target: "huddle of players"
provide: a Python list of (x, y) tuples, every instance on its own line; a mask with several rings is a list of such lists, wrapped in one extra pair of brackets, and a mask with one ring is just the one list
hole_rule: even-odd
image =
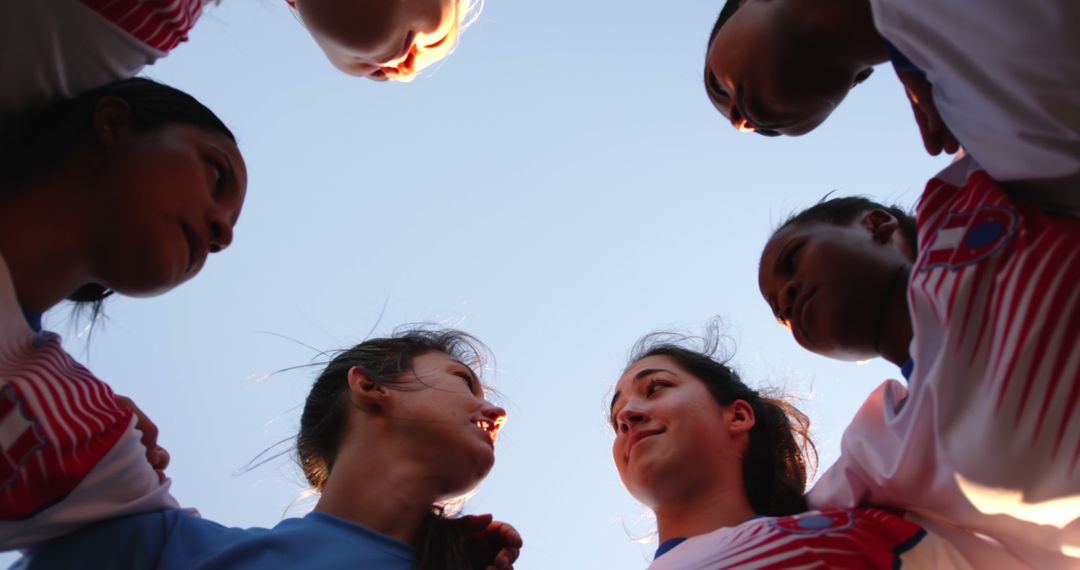
[[(1080, 326), (1080, 263), (1076, 249), (1080, 203), (1080, 37), (1072, 29), (1080, 20), (1080, 7), (1063, 1), (930, 3), (893, 0), (847, 0), (811, 6), (792, 0), (729, 0), (710, 35), (704, 77), (708, 98), (738, 129), (768, 136), (804, 134), (821, 124), (849, 91), (882, 63), (891, 62), (906, 89), (925, 144), (930, 152), (966, 150), (965, 156), (929, 181), (913, 217), (904, 210), (855, 197), (826, 200), (792, 217), (771, 236), (762, 253), (758, 284), (775, 317), (810, 351), (847, 360), (881, 356), (900, 366), (907, 382), (887, 381), (869, 397), (844, 435), (841, 457), (808, 494), (810, 507), (852, 509), (863, 504), (901, 508), (908, 519), (951, 541), (974, 567), (1067, 567), (1080, 556), (1080, 419)], [(70, 78), (72, 57), (88, 57), (85, 42), (41, 59), (39, 70), (0, 69), (6, 77), (35, 77), (20, 94), (8, 89), (1, 118), (7, 120), (30, 101), (73, 95), (132, 74), (182, 41), (202, 10), (203, 1), (143, 2), (53, 1), (9, 6), (8, 22), (50, 22), (50, 26), (15, 26), (6, 37), (46, 44), (53, 30), (94, 38), (93, 45), (111, 56), (77, 64), (87, 71)], [(92, 421), (104, 422), (110, 437), (73, 435), (68, 450), (76, 456), (67, 482), (41, 491), (25, 477), (5, 490), (15, 518), (32, 515), (56, 500), (104, 501), (85, 492), (103, 467), (141, 457), (131, 411), (110, 402), (111, 391), (66, 356), (54, 340), (46, 375), (81, 377), (101, 395), (72, 394), (78, 412), (50, 418), (59, 432)], [(464, 12), (461, 2), (407, 3), (439, 6), (435, 17), (418, 8), (413, 16), (428, 33), (411, 36), (412, 44), (385, 57), (351, 57), (326, 1), (291, 2), (333, 63), (347, 72), (379, 79), (407, 77), (451, 48)], [(163, 291), (195, 275), (208, 254), (228, 245), (246, 185), (242, 161), (230, 134), (218, 120), (173, 113), (169, 117), (216, 130), (223, 163), (212, 170), (214, 203), (206, 223), (205, 248), (177, 275), (153, 284), (153, 292)], [(9, 356), (31, 342), (36, 316), (64, 297), (99, 301), (103, 292), (79, 287), (56, 298), (26, 294), (36, 283), (9, 248), (4, 250), (10, 295), (19, 304), (5, 319), (5, 354)], [(56, 394), (38, 393), (6, 377), (9, 408), (49, 407)], [(105, 108), (98, 126), (107, 143), (110, 125), (124, 126), (128, 115)], [(107, 290), (144, 294), (148, 291), (117, 279)], [(150, 498), (164, 493), (155, 481), (140, 481)], [(30, 174), (19, 172), (3, 182), (12, 187)], [(111, 515), (140, 511), (145, 506), (127, 505)], [(68, 519), (48, 522), (67, 529), (79, 523)], [(147, 458), (163, 468), (152, 447)]]

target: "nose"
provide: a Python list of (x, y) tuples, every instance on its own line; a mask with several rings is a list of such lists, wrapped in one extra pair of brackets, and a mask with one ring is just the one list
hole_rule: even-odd
[(637, 408), (628, 403), (617, 415), (616, 419), (620, 433), (628, 433), (630, 429), (631, 425), (649, 422), (650, 417), (646, 412)]
[(733, 127), (740, 132), (754, 132), (756, 129), (753, 124), (748, 121), (742, 114), (733, 98), (729, 103), (728, 112), (729, 119)]
[(415, 46), (413, 46), (408, 53), (405, 59), (398, 64), (397, 70), (399, 74), (408, 77), (415, 75), (416, 71), (416, 66), (417, 50)]
[(492, 433), (496, 434), (501, 430), (507, 419), (507, 413), (505, 409), (499, 406), (489, 403), (486, 403), (482, 413), (484, 417), (493, 422), (494, 426)]
[(799, 289), (799, 283), (792, 281), (787, 283), (781, 291), (777, 301), (781, 319), (789, 324), (793, 315), (793, 310), (795, 301), (798, 297)]
[(229, 246), (232, 242), (233, 236), (233, 231), (232, 224), (227, 215), (221, 208), (214, 208), (208, 215), (207, 223), (209, 234), (209, 251), (212, 253), (217, 253)]

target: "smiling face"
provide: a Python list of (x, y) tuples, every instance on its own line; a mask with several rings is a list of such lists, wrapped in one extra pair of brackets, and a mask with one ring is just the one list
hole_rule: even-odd
[(749, 423), (741, 422), (733, 429), (734, 409), (749, 408), (741, 399), (728, 406), (719, 404), (702, 381), (688, 372), (668, 355), (644, 357), (627, 368), (617, 383), (611, 409), (612, 426), (616, 435), (612, 450), (613, 458), (623, 484), (636, 499), (655, 510), (669, 501), (677, 501), (718, 484), (741, 484), (742, 456), (748, 443), (748, 431), (753, 424), (752, 413)]
[(822, 355), (845, 360), (858, 360), (877, 356), (889, 301), (896, 287), (904, 287), (903, 277), (912, 264), (893, 217), (879, 209), (864, 214), (851, 224), (843, 226), (822, 222), (795, 223), (776, 232), (763, 249), (759, 269), (759, 288), (777, 320), (790, 328), (795, 339), (803, 348)]
[(347, 74), (381, 80), (408, 81), (418, 72), (445, 57), (456, 44), (460, 25), (467, 7), (467, 0), (289, 0), (290, 5), (295, 8), (312, 36), (333, 64)]
[(829, 44), (803, 24), (804, 20), (788, 9), (790, 3), (777, 0), (745, 0), (717, 32), (708, 47), (704, 76), (707, 94), (714, 106), (739, 130), (771, 136), (804, 134), (819, 126), (840, 103), (853, 85), (869, 74), (868, 70), (854, 69), (839, 63), (829, 54)]
[(442, 491), (446, 496), (454, 496), (474, 488), (494, 465), (494, 447), (498, 433), (506, 419), (506, 410), (487, 402), (482, 385), (469, 367), (442, 352), (429, 352), (413, 358), (413, 371), (404, 373), (401, 378), (405, 383), (393, 392), (396, 403), (389, 414), (394, 429), (405, 436), (412, 459), (421, 458), (437, 473)]
[(126, 121), (123, 106), (111, 108), (107, 100), (95, 116), (97, 133), (104, 149), (96, 168), (94, 212), (86, 215), (109, 222), (97, 224), (88, 240), (93, 273), (97, 283), (123, 294), (144, 296), (162, 293), (188, 280), (201, 270), (209, 253), (219, 251), (231, 243), (233, 229), (244, 201), (247, 181), (244, 161), (235, 143), (223, 133), (185, 124), (173, 123), (147, 130), (132, 129)]

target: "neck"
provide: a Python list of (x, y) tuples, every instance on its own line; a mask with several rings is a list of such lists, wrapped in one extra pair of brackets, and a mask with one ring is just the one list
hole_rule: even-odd
[(673, 538), (697, 536), (724, 527), (738, 526), (755, 515), (742, 486), (717, 486), (706, 493), (675, 502), (666, 502), (663, 506), (654, 508), (657, 520), (659, 539), (662, 543)]
[(907, 286), (911, 269), (911, 265), (902, 265), (897, 271), (886, 302), (886, 307), (879, 330), (877, 351), (883, 358), (900, 367), (910, 358), (909, 351), (911, 341), (913, 337), (913, 332), (907, 300)]
[[(402, 454), (394, 453), (393, 457), (384, 457), (380, 450), (394, 449), (394, 445), (352, 441), (344, 443), (315, 510), (342, 518), (395, 538), (409, 544), (413, 544), (421, 525), (430, 512), (432, 505), (441, 498), (431, 475), (423, 465), (403, 460)], [(360, 453), (346, 453), (349, 449), (362, 451)]]
[(800, 17), (834, 48), (837, 61), (841, 61), (856, 71), (872, 67), (888, 61), (888, 54), (884, 46), (884, 40), (876, 29), (868, 0), (845, 0), (828, 3), (828, 10), (820, 3), (798, 3), (800, 8)]
[(18, 301), (29, 310), (40, 313), (57, 304), (81, 286), (94, 280), (90, 274), (86, 243), (91, 217), (89, 213), (91, 205), (78, 198), (93, 194), (84, 187), (81, 178), (70, 175), (68, 170), (59, 169), (20, 186), (0, 188), (0, 251), (11, 273)]

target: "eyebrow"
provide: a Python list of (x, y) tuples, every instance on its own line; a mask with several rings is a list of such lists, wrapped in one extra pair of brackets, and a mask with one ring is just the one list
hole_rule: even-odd
[(785, 252), (789, 249), (791, 244), (795, 241), (793, 237), (792, 239), (790, 239), (784, 244), (774, 260), (773, 266), (773, 270), (774, 274), (779, 274), (783, 270), (782, 266)]
[[(636, 383), (642, 379), (655, 373), (664, 372), (671, 373), (670, 370), (659, 368), (649, 368), (639, 371), (633, 378), (632, 383)], [(609, 415), (613, 413), (614, 407), (622, 393), (617, 391), (613, 397), (609, 409)]]
[[(240, 192), (240, 178), (237, 174), (237, 164), (234, 163), (228, 152), (217, 145), (216, 142), (208, 142), (208, 144), (220, 158), (225, 160), (227, 175), (229, 180), (229, 184), (235, 192)], [(229, 221), (234, 227), (237, 223), (240, 218), (240, 214), (234, 214)]]
[(729, 97), (719, 83), (714, 73), (713, 73), (711, 69), (706, 71), (706, 85), (709, 92), (714, 98)]
[(480, 380), (471, 367), (462, 362), (457, 360), (454, 360), (449, 366), (447, 371), (453, 374), (463, 369), (468, 375), (472, 381), (475, 387), (478, 387), (483, 395), (484, 390)]
[[(774, 275), (780, 274), (782, 269), (783, 261), (785, 252), (789, 249), (795, 238), (792, 238), (786, 241), (774, 259), (773, 266), (773, 271)], [(767, 300), (773, 313), (778, 319), (782, 319), (779, 310), (779, 306), (777, 298), (774, 296), (769, 296)]]

